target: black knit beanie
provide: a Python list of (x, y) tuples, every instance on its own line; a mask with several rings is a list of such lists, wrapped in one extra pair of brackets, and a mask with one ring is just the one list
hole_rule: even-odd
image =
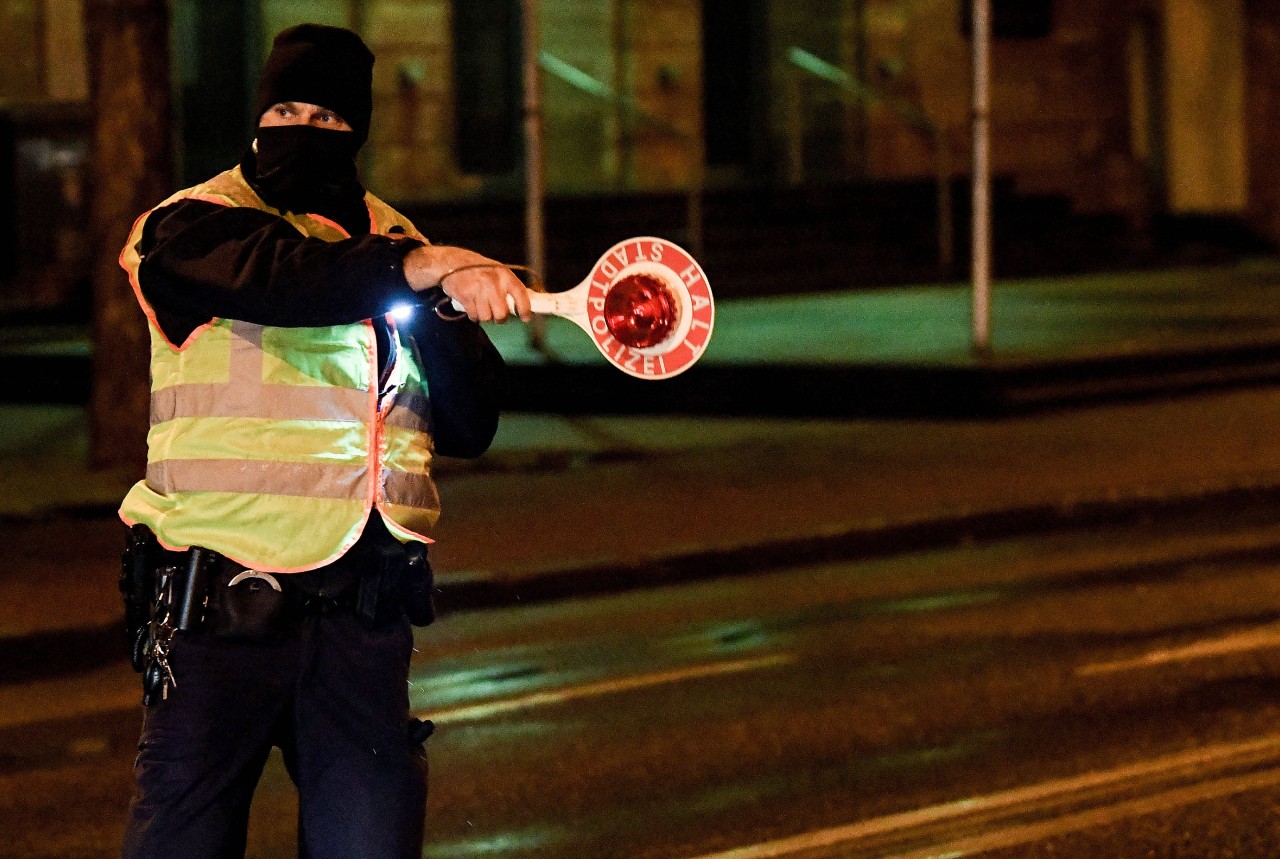
[(315, 24), (302, 24), (282, 31), (276, 37), (263, 71), (258, 93), (257, 117), (275, 104), (289, 101), (319, 105), (335, 112), (350, 125), (362, 144), (368, 137), (372, 106), (372, 71), (374, 56), (357, 34), (347, 29)]

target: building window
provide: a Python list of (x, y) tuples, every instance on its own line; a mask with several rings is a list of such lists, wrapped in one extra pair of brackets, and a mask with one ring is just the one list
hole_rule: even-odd
[(761, 114), (760, 75), (765, 66), (765, 27), (767, 8), (763, 0), (702, 0), (703, 106), (707, 164), (715, 166), (752, 164), (756, 147), (755, 136), (763, 126), (764, 118)]
[(459, 169), (464, 173), (483, 174), (503, 174), (515, 171), (519, 146), (519, 120), (521, 100), (520, 39), (520, 0), (461, 0), (453, 4), (453, 67), (455, 86), (455, 150)]
[[(992, 0), (992, 36), (998, 39), (1034, 39), (1045, 38), (1052, 34), (1053, 12), (1053, 0)], [(961, 25), (964, 35), (969, 38), (972, 33), (972, 3), (967, 0), (962, 0), (960, 5)]]

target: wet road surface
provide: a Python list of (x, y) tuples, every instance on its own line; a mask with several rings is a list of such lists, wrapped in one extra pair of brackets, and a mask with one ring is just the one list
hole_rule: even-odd
[[(1247, 508), (1212, 508), (1168, 518), (722, 579), (605, 597), (447, 616), (419, 634), (411, 694), (417, 711), (435, 719), (426, 857), (660, 857), (674, 859), (899, 856), (1266, 856), (1280, 837), (1280, 692), (1280, 508), (1264, 501)], [(98, 659), (43, 677), (36, 668), (18, 671), (0, 691), (0, 855), (19, 857), (103, 857), (115, 855), (129, 789), (129, 766), (141, 716), (134, 677), (122, 660)], [(294, 798), (282, 766), (273, 758), (254, 808), (249, 856), (293, 856)]]

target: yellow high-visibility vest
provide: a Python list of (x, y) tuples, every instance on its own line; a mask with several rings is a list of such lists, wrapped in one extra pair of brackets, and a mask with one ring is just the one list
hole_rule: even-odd
[[(146, 477), (129, 491), (119, 511), (124, 522), (146, 524), (166, 548), (181, 550), (194, 545), (214, 550), (254, 570), (287, 573), (317, 568), (338, 558), (355, 543), (374, 508), (397, 539), (423, 539), (439, 517), (439, 496), (430, 474), (432, 451), (426, 386), (415, 347), (391, 325), (394, 359), (387, 382), (381, 391), (375, 334), (372, 321), (327, 327), (285, 328), (217, 318), (195, 330), (181, 345), (168, 342), (140, 288), (138, 247), (147, 213), (137, 220), (119, 260), (149, 321), (151, 348), (151, 420)], [(161, 206), (183, 199), (200, 199), (228, 206), (246, 206), (282, 216), (304, 235), (332, 242), (349, 236), (338, 224), (318, 216), (281, 213), (260, 200), (237, 167), (167, 199)], [(390, 235), (397, 226), (408, 237), (424, 240), (411, 222), (371, 194), (366, 197), (374, 232)]]

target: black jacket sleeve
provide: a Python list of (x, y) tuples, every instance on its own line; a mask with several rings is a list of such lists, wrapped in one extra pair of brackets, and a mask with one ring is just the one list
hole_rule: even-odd
[(409, 330), (418, 347), (428, 388), (433, 434), (436, 452), (445, 456), (469, 458), (479, 456), (487, 450), (497, 430), (505, 383), (505, 365), (501, 356), (479, 324), (466, 320), (442, 320), (427, 306), (418, 311)]
[(416, 296), (403, 277), (403, 257), (420, 243), (368, 234), (333, 242), (306, 237), (282, 218), (253, 208), (229, 207), (198, 200), (183, 200), (152, 213), (146, 221), (140, 244), (139, 286), (171, 342), (181, 343), (194, 329), (215, 316), (280, 327), (308, 327), (347, 324), (383, 315), (398, 301), (414, 301)]
[[(379, 318), (399, 302), (417, 304), (420, 296), (409, 287), (403, 272), (403, 257), (420, 242), (367, 234), (332, 243), (304, 236), (284, 219), (257, 209), (225, 206), (198, 200), (182, 200), (149, 215), (140, 242), (139, 285), (168, 341), (179, 345), (198, 327), (216, 317), (281, 327), (311, 327), (347, 324)], [(421, 306), (409, 331), (418, 344), (428, 388), (436, 452), (446, 456), (475, 457), (486, 451), (496, 431), (504, 381), (504, 361), (480, 326), (467, 320), (447, 321)]]

